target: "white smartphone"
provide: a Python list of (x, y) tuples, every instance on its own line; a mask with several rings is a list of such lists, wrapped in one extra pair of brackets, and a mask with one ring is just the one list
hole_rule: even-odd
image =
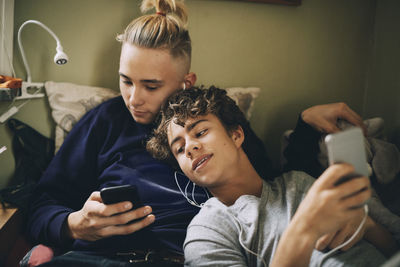
[(359, 176), (369, 176), (367, 163), (366, 154), (364, 143), (364, 137), (361, 129), (357, 127), (353, 127), (351, 128), (337, 133), (326, 135), (325, 141), (327, 148), (329, 163), (331, 165), (337, 163), (348, 163), (354, 166), (355, 170), (355, 173), (351, 175), (352, 177)]

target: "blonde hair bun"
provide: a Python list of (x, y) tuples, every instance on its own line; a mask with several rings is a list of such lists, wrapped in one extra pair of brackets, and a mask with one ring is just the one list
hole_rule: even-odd
[(183, 2), (183, 0), (182, 1), (170, 0), (143, 0), (141, 6), (141, 10), (143, 13), (147, 12), (152, 9), (155, 8), (156, 12), (170, 16), (173, 16), (179, 19), (181, 23), (179, 23), (181, 27), (183, 27), (182, 26), (186, 28), (188, 20), (188, 17), (187, 10)]
[(187, 22), (188, 18), (186, 9), (183, 1), (171, 0), (142, 0), (141, 9), (144, 12), (154, 8), (156, 9), (156, 13), (143, 15), (133, 20), (125, 29), (124, 33), (117, 36), (117, 40), (123, 43), (127, 43), (141, 47), (155, 49), (167, 49), (174, 58), (183, 57), (185, 60), (187, 68), (190, 69), (191, 55), (191, 41), (187, 27)]

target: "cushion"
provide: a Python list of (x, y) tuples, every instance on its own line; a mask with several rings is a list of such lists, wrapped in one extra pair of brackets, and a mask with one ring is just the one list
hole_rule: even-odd
[(119, 92), (106, 88), (80, 85), (69, 83), (61, 83), (49, 81), (45, 83), (45, 89), (47, 94), (52, 116), (56, 124), (55, 137), (55, 152), (57, 152), (64, 140), (66, 136), (73, 127), (85, 113), (99, 104), (106, 100), (119, 95)]
[(255, 100), (260, 92), (260, 88), (252, 87), (245, 88), (239, 87), (232, 87), (230, 88), (226, 88), (227, 94), (230, 97), (234, 100), (244, 114), (248, 120), (250, 119)]
[[(80, 118), (88, 111), (104, 101), (115, 96), (119, 95), (119, 92), (106, 88), (81, 85), (70, 83), (62, 83), (50, 81), (45, 83), (45, 89), (51, 109), (52, 116), (56, 124), (55, 135), (55, 152), (57, 152), (69, 132)], [(234, 100), (245, 115), (247, 119), (250, 119), (254, 101), (258, 96), (260, 89), (253, 87), (244, 88), (240, 87), (233, 87), (229, 88), (226, 88), (227, 94), (229, 96)]]

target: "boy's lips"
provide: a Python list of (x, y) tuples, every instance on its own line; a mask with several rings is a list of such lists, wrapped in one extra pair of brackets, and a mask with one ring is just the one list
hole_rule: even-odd
[(214, 155), (212, 154), (207, 154), (203, 155), (197, 158), (192, 164), (192, 170), (196, 170), (198, 167), (207, 162), (208, 162), (208, 160)]
[(131, 109), (131, 111), (134, 115), (139, 117), (142, 116), (148, 112), (143, 111), (139, 111), (137, 110)]

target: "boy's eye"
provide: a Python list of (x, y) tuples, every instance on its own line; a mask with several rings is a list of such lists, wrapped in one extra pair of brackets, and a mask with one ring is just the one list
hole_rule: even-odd
[(183, 152), (184, 151), (183, 147), (179, 147), (176, 151), (177, 154), (179, 154)]
[(155, 90), (159, 87), (155, 86), (146, 86), (146, 90), (147, 89), (151, 91)]
[(201, 131), (197, 133), (196, 132), (196, 137), (200, 137), (204, 135), (207, 131), (207, 129), (205, 129)]
[(132, 85), (132, 82), (128, 80), (123, 80), (122, 82), (127, 85)]

